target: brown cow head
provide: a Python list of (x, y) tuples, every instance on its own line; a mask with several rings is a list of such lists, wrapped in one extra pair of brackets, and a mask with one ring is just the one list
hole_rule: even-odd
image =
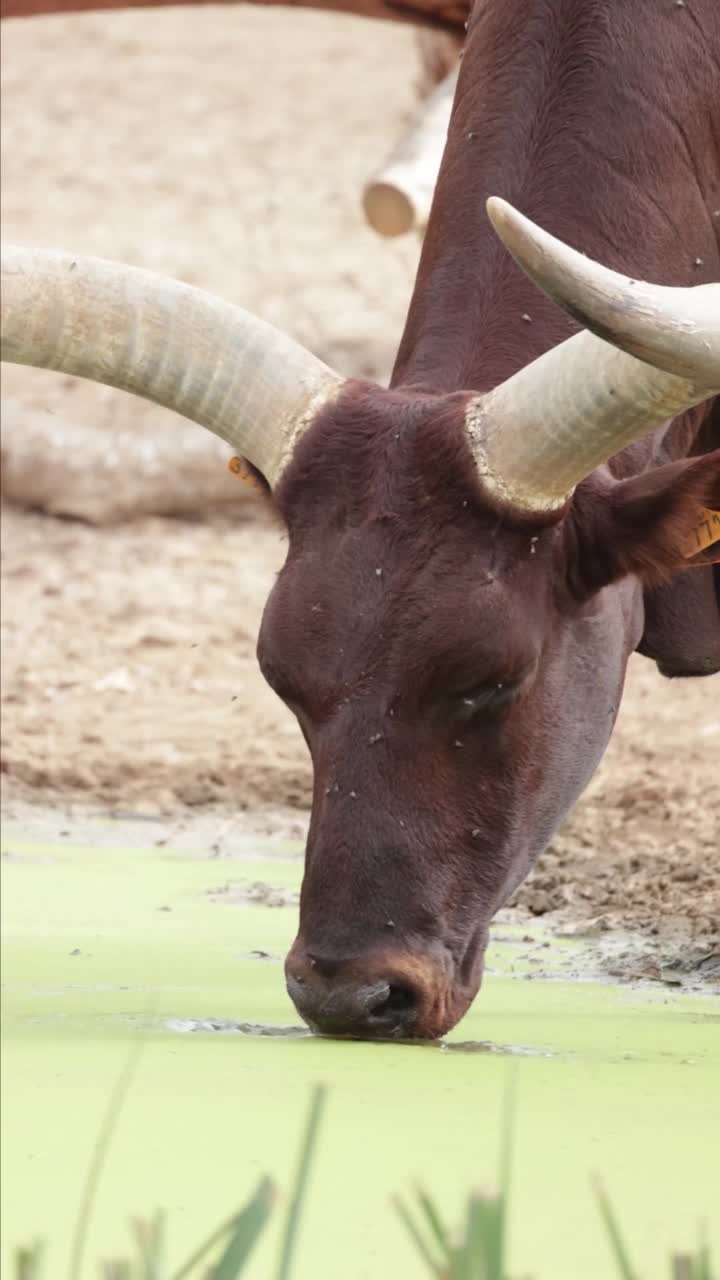
[(498, 201), (490, 214), (517, 261), (586, 328), (492, 389), (439, 396), (344, 381), (293, 343), (246, 313), (185, 286), (95, 260), (11, 249), (3, 266), (3, 355), (122, 387), (167, 405), (217, 432), (255, 465), (270, 485), (289, 532), (289, 555), (266, 608), (258, 653), (265, 676), (298, 718), (314, 761), (314, 796), (298, 936), (287, 961), (288, 988), (303, 1017), (321, 1031), (367, 1036), (435, 1037), (457, 1022), (478, 989), (490, 918), (525, 873), (600, 760), (617, 711), (627, 657), (641, 637), (642, 601), (638, 583), (676, 571), (700, 507), (720, 504), (719, 455), (665, 466), (618, 483), (604, 463), (660, 423), (720, 391), (720, 286), (662, 290), (615, 276), (551, 239)]
[(464, 431), (467, 396), (422, 397), (355, 384), (327, 409), (301, 442), (276, 495), (289, 532), (289, 552), (266, 608), (257, 651), (264, 676), (297, 717), (313, 758), (314, 790), (298, 935), (286, 964), (288, 991), (311, 1027), (333, 1034), (435, 1037), (459, 1020), (479, 988), (490, 919), (520, 881), (592, 774), (608, 742), (621, 694), (626, 663), (643, 630), (637, 577), (612, 592), (601, 587), (629, 575), (677, 568), (699, 506), (720, 495), (720, 454), (617, 485), (602, 471), (583, 482), (562, 514), (531, 519), (503, 508), (484, 491)]

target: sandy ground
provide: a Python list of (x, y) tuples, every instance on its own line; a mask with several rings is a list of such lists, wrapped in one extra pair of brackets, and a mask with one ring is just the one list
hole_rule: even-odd
[[(414, 240), (382, 242), (363, 224), (359, 191), (412, 111), (417, 64), (412, 34), (407, 30), (317, 14), (212, 8), (8, 22), (3, 29), (3, 233), (8, 239), (91, 251), (175, 274), (234, 299), (283, 327), (344, 372), (384, 378), (390, 369), (410, 291), (418, 249)], [(249, 491), (235, 505), (191, 521), (154, 517), (102, 530), (9, 508), (4, 511), (2, 763), (6, 811), (17, 813), (31, 804), (173, 815), (203, 806), (276, 815), (308, 806), (311, 773), (299, 730), (258, 676), (253, 653), (262, 604), (283, 554), (283, 539)], [(641, 927), (662, 937), (694, 935), (696, 947), (720, 931), (720, 769), (720, 679), (668, 683), (640, 658), (633, 662), (617, 732), (595, 781), (519, 898), (537, 915), (562, 908), (570, 915)], [(31, 410), (104, 429), (174, 438), (180, 424), (171, 414), (53, 374), (4, 369), (4, 391)]]

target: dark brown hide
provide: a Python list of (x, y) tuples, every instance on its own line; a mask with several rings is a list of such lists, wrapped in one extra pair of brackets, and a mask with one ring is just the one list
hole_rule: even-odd
[[(486, 196), (501, 195), (555, 235), (612, 268), (659, 283), (685, 285), (720, 279), (720, 6), (713, 0), (679, 6), (648, 0), (479, 0), (474, 9), (446, 150), (410, 310), (389, 393), (355, 383), (303, 439), (277, 497), (289, 530), (289, 555), (266, 610), (258, 652), (266, 676), (297, 715), (314, 758), (315, 788), (297, 940), (287, 960), (288, 987), (301, 1013), (319, 1030), (364, 1035), (440, 1036), (461, 1016), (478, 988), (489, 920), (529, 868), (593, 773), (605, 749), (620, 701), (628, 655), (640, 644), (667, 667), (700, 672), (718, 668), (718, 609), (710, 569), (681, 570), (684, 540), (701, 506), (717, 503), (720, 469), (710, 404), (693, 411), (617, 457), (583, 482), (562, 518), (533, 528), (516, 513), (498, 511), (482, 492), (462, 432), (464, 389), (487, 391), (573, 331), (575, 326), (529, 282), (498, 243), (485, 216)], [(694, 617), (680, 623), (672, 603), (676, 591)]]
[(720, 485), (720, 457), (665, 468), (621, 483), (601, 472), (582, 485), (565, 520), (541, 527), (495, 509), (481, 490), (462, 430), (465, 395), (427, 396), (354, 384), (303, 440), (276, 498), (291, 536), (288, 558), (267, 605), (258, 650), (265, 677), (297, 715), (313, 756), (315, 783), (298, 938), (288, 961), (288, 984), (300, 1011), (322, 1031), (437, 1036), (459, 1019), (478, 989), (490, 917), (524, 875), (594, 771), (606, 744), (619, 704), (627, 657), (641, 635), (642, 607), (634, 577), (609, 592), (599, 589), (630, 571), (655, 575), (663, 557), (677, 564), (699, 506), (714, 500)]
[[(301, 933), (288, 969), (290, 988), (302, 1012), (325, 1030), (354, 1030), (346, 1007), (334, 1011), (337, 990), (384, 981), (412, 995), (412, 1034), (433, 1036), (459, 1018), (477, 989), (488, 917), (550, 833), (542, 803), (526, 832), (518, 831), (505, 772), (513, 761), (513, 784), (537, 796), (535, 744), (551, 730), (533, 693), (547, 626), (553, 619), (551, 561), (558, 531), (538, 539), (534, 529), (509, 527), (483, 500), (462, 430), (465, 395), (441, 398), (394, 394), (357, 383), (300, 444), (277, 499), (290, 531), (290, 553), (266, 608), (258, 649), (263, 672), (298, 717), (313, 755), (315, 786), (301, 907)], [(561, 786), (577, 792), (588, 778), (564, 772)], [(396, 1020), (377, 1016), (375, 1032), (395, 1032)], [(324, 1011), (316, 1010), (318, 982), (327, 987)], [(303, 1005), (303, 989), (313, 991), (314, 1009)]]
[[(684, 6), (641, 0), (628, 6), (620, 0), (534, 0), (498, 5), (479, 0), (474, 9), (449, 137), (408, 320), (394, 374), (395, 385), (490, 388), (574, 330), (574, 324), (532, 286), (499, 245), (483, 212), (487, 195), (500, 194), (548, 230), (607, 266), (660, 284), (691, 285), (720, 279), (720, 6), (709, 0)], [(705, 674), (720, 669), (719, 623), (720, 571), (709, 566), (646, 591), (647, 619), (640, 647), (668, 674)], [(610, 463), (614, 475), (626, 476), (673, 459), (720, 448), (720, 403), (693, 410)]]

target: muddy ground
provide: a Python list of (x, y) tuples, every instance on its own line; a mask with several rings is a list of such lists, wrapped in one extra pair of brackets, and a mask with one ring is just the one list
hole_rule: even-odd
[[(165, 271), (224, 294), (285, 328), (343, 372), (383, 378), (389, 373), (411, 287), (418, 246), (413, 240), (381, 242), (362, 223), (360, 189), (410, 115), (418, 66), (411, 32), (354, 19), (238, 8), (138, 12), (7, 22), (3, 30), (3, 234), (7, 239), (86, 250)], [(283, 554), (283, 538), (252, 494), (243, 490), (236, 504), (192, 520), (153, 518), (101, 530), (10, 508), (4, 510), (2, 757), (5, 809), (15, 815), (37, 806), (180, 816), (214, 805), (220, 818), (241, 808), (270, 830), (294, 811), (301, 830), (310, 795), (310, 771), (304, 743), (293, 721), (260, 680), (253, 654), (262, 604)], [(641, 658), (633, 661), (618, 727), (601, 771), (518, 898), (528, 911), (631, 926), (668, 940), (693, 938), (692, 954), (702, 960), (720, 933), (720, 769), (720, 680), (666, 682)], [(4, 370), (4, 392), (31, 410), (102, 428), (171, 437), (179, 422), (170, 414), (64, 377), (13, 368)]]

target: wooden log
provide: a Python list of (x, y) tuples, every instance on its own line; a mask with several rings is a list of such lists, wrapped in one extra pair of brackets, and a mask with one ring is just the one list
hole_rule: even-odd
[(426, 226), (446, 139), (458, 73), (456, 67), (422, 103), (414, 124), (396, 146), (379, 172), (366, 186), (363, 195), (363, 205), (368, 223), (381, 235), (390, 237), (404, 234), (411, 230), (423, 232)]
[(0, 451), (0, 491), (5, 501), (46, 513), (104, 526), (148, 515), (186, 516), (222, 506), (246, 503), (252, 489), (228, 469), (231, 448), (224, 442), (181, 419), (148, 435), (126, 430), (109, 432), (29, 407), (12, 399), (2, 399), (2, 443)]
[[(313, 8), (331, 12), (342, 12), (364, 17), (412, 24), (442, 31), (460, 30), (469, 13), (469, 0), (249, 0), (250, 3), (295, 8)], [(192, 5), (218, 2), (218, 0), (0, 0), (0, 17), (4, 19), (85, 11), (165, 7), (186, 3)], [(237, 0), (219, 0), (219, 2), (240, 7)]]
[(426, 98), (445, 77), (455, 70), (462, 55), (462, 51), (465, 40), (465, 31), (462, 29), (454, 31), (439, 31), (421, 27), (415, 31), (414, 36), (419, 65), (417, 89), (420, 98)]

